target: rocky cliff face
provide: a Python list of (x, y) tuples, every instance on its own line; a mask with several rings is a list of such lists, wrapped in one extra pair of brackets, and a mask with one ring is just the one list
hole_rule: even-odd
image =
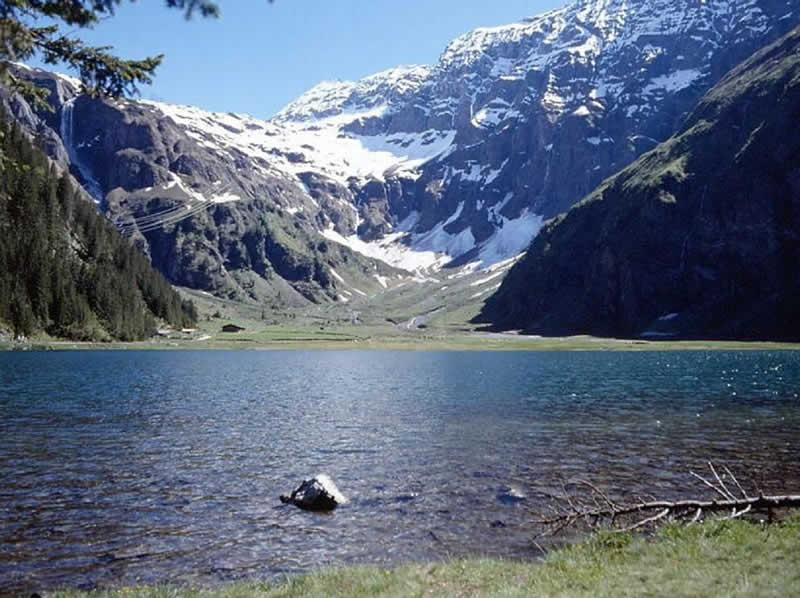
[[(25, 74), (51, 90), (50, 101), (55, 111), (35, 113), (21, 98), (3, 96), (5, 106), (57, 161), (65, 162), (111, 221), (138, 244), (171, 282), (240, 299), (274, 300), (291, 305), (333, 300), (345, 301), (355, 293), (384, 288), (388, 279), (398, 276), (399, 271), (325, 239), (314, 231), (328, 222), (341, 222), (343, 226), (355, 226), (356, 214), (352, 205), (335, 201), (336, 185), (329, 185), (318, 202), (311, 193), (316, 183), (310, 179), (307, 184), (276, 170), (259, 157), (237, 149), (213, 145), (164, 112), (168, 107), (126, 100), (103, 101), (80, 94), (80, 83), (70, 77), (18, 67)], [(245, 117), (216, 115), (214, 125), (227, 135), (265, 126)], [(187, 107), (186, 113), (208, 115)]]
[(610, 336), (800, 339), (800, 312), (795, 298), (800, 291), (798, 221), (800, 213), (800, 139), (794, 129), (800, 115), (800, 27), (735, 69), (704, 97), (679, 133), (609, 180), (578, 205), (546, 225), (523, 260), (512, 269), (497, 294), (489, 300), (480, 319), (501, 328), (522, 328), (530, 332), (558, 335), (585, 333)]
[(429, 271), (447, 265), (488, 266), (523, 252), (546, 218), (563, 211), (611, 175), (672, 134), (701, 95), (732, 66), (800, 20), (791, 0), (640, 0), (577, 0), (558, 10), (508, 26), (473, 31), (451, 42), (436, 65), (393, 69), (356, 82), (320, 83), (269, 121), (150, 102), (104, 102), (83, 97), (73, 80), (37, 71), (28, 74), (52, 89), (53, 114), (37, 114), (17, 98), (6, 99), (16, 116), (41, 136), (51, 155), (67, 163), (113, 221), (130, 234), (174, 282), (229, 295), (320, 301), (342, 299), (377, 288), (403, 275), (382, 263), (412, 271)]
[[(388, 166), (371, 162), (372, 169), (341, 168), (358, 180), (362, 237), (381, 237), (413, 213), (416, 217), (410, 245), (439, 249), (460, 263), (476, 261), (486, 264), (525, 248), (542, 220), (565, 210), (605, 179), (672, 134), (705, 91), (729, 69), (800, 20), (790, 2), (734, 2), (582, 0), (526, 21), (502, 27), (476, 30), (451, 42), (433, 68), (416, 67), (387, 71), (358, 83), (326, 83), (305, 94), (275, 117), (287, 130), (325, 132), (364, 146), (389, 148), (397, 158)], [(323, 161), (310, 156), (310, 163), (319, 168)], [(403, 89), (393, 96), (385, 89)]]

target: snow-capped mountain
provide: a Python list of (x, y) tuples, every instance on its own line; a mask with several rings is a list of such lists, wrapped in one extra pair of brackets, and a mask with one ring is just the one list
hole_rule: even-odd
[[(671, 135), (700, 96), (730, 68), (799, 22), (800, 12), (789, 0), (577, 0), (559, 9), (507, 26), (477, 29), (448, 44), (436, 65), (394, 68), (356, 82), (325, 82), (313, 88), (268, 120), (151, 102), (102, 102), (79, 96), (73, 82), (39, 72), (29, 73), (52, 87), (55, 115), (34, 114), (16, 98), (13, 112), (32, 127), (47, 125), (50, 153), (73, 165), (73, 172), (93, 189), (110, 217), (149, 251), (155, 263), (174, 281), (219, 291), (219, 278), (231, 273), (240, 289), (255, 297), (272, 270), (296, 289), (299, 275), (307, 299), (342, 298), (340, 277), (316, 246), (343, 247), (407, 270), (431, 271), (448, 264), (483, 268), (521, 253), (546, 219), (568, 208), (608, 177)], [(366, 261), (358, 274), (360, 284), (384, 282), (386, 273), (374, 273)], [(326, 291), (321, 294), (308, 290), (316, 285)]]
[(542, 15), (506, 26), (474, 30), (448, 44), (434, 68), (393, 69), (356, 83), (327, 83), (315, 88), (281, 111), (275, 120), (289, 136), (314, 136), (303, 141), (309, 166), (328, 175), (358, 179), (361, 240), (373, 240), (409, 229), (411, 247), (438, 252), (462, 262), (493, 263), (525, 248), (543, 219), (563, 211), (606, 178), (670, 135), (704, 91), (731, 67), (800, 19), (791, 2), (668, 0), (581, 0)]
[(501, 287), (484, 306), (478, 320), (499, 329), (523, 330), (532, 334), (559, 335), (589, 334), (608, 337), (800, 340), (800, 277), (795, 266), (800, 260), (798, 236), (800, 205), (800, 140), (795, 127), (800, 106), (800, 26), (788, 34), (755, 54), (730, 72), (703, 97), (675, 135), (606, 181), (566, 214), (549, 222), (503, 281)]
[(273, 120), (277, 122), (301, 122), (345, 114), (378, 113), (409, 102), (432, 75), (432, 70), (429, 66), (417, 65), (413, 66), (393, 68), (365, 78), (357, 82), (322, 82), (301, 96), (278, 113)]

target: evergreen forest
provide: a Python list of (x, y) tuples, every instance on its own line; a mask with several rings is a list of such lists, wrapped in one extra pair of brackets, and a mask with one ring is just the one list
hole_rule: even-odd
[(197, 320), (196, 309), (190, 301), (183, 300), (162, 275), (153, 269), (148, 259), (112, 226), (81, 193), (68, 174), (59, 171), (17, 125), (0, 113), (0, 323), (10, 327), (17, 338), (43, 332), (52, 336), (84, 341), (134, 341), (153, 336), (159, 320), (178, 328), (190, 326)]

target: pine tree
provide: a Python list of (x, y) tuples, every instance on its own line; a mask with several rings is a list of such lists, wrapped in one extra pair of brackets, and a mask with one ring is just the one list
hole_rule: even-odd
[[(122, 59), (111, 53), (112, 48), (91, 46), (73, 35), (73, 31), (92, 27), (102, 19), (111, 15), (122, 0), (4, 0), (0, 2), (0, 83), (19, 92), (42, 107), (46, 107), (47, 91), (28, 81), (15, 77), (9, 68), (9, 61), (25, 61), (38, 54), (47, 64), (66, 63), (78, 71), (88, 93), (115, 96), (137, 94), (138, 85), (150, 83), (154, 72), (163, 59), (161, 55), (135, 60)], [(211, 0), (165, 0), (166, 7), (183, 10), (187, 19), (197, 12), (206, 18), (218, 16), (218, 7)], [(66, 28), (70, 31), (64, 35), (61, 28)]]
[(97, 212), (93, 205), (76, 194), (67, 176), (61, 176), (15, 125), (8, 125), (0, 113), (0, 153), (10, 158), (2, 167), (0, 179), (0, 320), (9, 324), (17, 336), (26, 336), (43, 329), (52, 335), (82, 340), (101, 340), (107, 338), (135, 340), (149, 336), (155, 328), (154, 314), (175, 326), (186, 326), (197, 320), (195, 305), (182, 299), (144, 257)]

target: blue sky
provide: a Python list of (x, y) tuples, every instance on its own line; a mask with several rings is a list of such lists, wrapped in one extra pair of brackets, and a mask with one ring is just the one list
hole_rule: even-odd
[(565, 4), (566, 0), (406, 0), (397, 3), (383, 0), (276, 0), (271, 5), (264, 0), (217, 0), (223, 12), (220, 20), (195, 18), (187, 22), (178, 11), (168, 11), (161, 0), (142, 0), (121, 5), (116, 14), (88, 32), (76, 32), (93, 44), (113, 45), (121, 56), (135, 58), (162, 53), (166, 56), (152, 86), (142, 88), (142, 97), (174, 103), (189, 104), (212, 110), (242, 112), (266, 119), (304, 91), (323, 80), (356, 79), (401, 64), (434, 64), (445, 45), (453, 38), (476, 27), (510, 23)]

